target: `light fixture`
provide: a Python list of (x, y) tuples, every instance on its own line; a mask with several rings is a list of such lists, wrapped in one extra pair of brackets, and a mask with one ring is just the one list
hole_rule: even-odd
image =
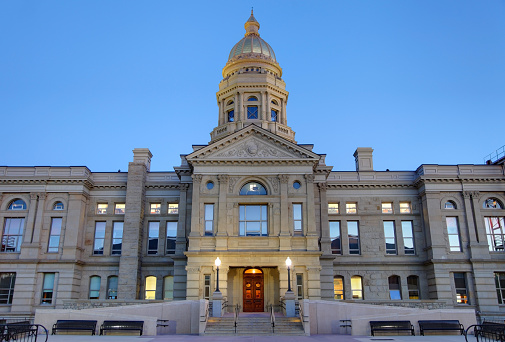
[(218, 256), (215, 261), (216, 269), (216, 292), (220, 292), (219, 287), (219, 266), (221, 265), (221, 261)]
[(288, 272), (288, 292), (289, 292), (293, 291), (291, 289), (290, 272), (291, 265), (292, 263), (290, 258), (288, 257), (287, 256), (286, 263), (286, 264)]

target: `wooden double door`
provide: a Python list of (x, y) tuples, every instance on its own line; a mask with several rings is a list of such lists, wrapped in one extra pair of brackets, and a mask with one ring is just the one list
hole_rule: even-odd
[(243, 312), (264, 312), (264, 275), (261, 269), (248, 269), (244, 271), (243, 292)]

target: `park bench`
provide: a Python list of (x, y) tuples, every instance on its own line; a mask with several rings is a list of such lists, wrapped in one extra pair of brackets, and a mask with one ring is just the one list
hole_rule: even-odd
[(413, 326), (410, 321), (370, 321), (371, 335), (375, 337), (375, 332), (393, 332), (408, 331), (411, 335), (415, 335)]
[(458, 331), (462, 336), (465, 330), (462, 324), (460, 324), (459, 320), (419, 320), (418, 322), (420, 330), (420, 334), (424, 336), (424, 332), (428, 330), (433, 331)]
[(143, 331), (143, 329), (144, 321), (104, 321), (100, 328), (100, 335), (104, 335), (104, 331), (139, 331), (139, 335), (142, 335)]
[(53, 325), (52, 330), (52, 336), (59, 330), (74, 331), (91, 331), (91, 335), (95, 335), (96, 331), (96, 327), (97, 321), (95, 320), (57, 320), (57, 322)]

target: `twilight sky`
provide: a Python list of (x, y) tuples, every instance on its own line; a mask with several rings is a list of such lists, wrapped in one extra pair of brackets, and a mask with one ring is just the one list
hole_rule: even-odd
[(254, 5), (254, 13), (261, 26), (259, 33), (274, 49), (290, 94), (287, 107), (288, 123), (296, 133), (297, 143), (314, 143), (314, 152), (327, 154), (326, 162), (336, 170), (353, 171), (355, 147), (374, 147), (374, 170), (415, 170), (420, 164), (481, 164), (484, 157), (504, 145), (505, 101), (505, 0), (448, 0), (272, 1), (156, 1), (98, 0), (78, 1), (0, 0), (0, 118), (3, 147), (0, 151), (0, 166), (87, 166), (93, 172), (127, 170), (134, 148), (149, 148), (153, 154), (151, 171), (169, 171), (180, 164), (180, 154), (190, 154), (192, 144), (208, 144), (211, 130), (217, 125), (218, 109), (215, 96), (230, 49), (244, 36), (244, 25)]

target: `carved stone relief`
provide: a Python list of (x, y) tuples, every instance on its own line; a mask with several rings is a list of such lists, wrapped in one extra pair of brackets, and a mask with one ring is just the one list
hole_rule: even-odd
[(268, 180), (271, 184), (275, 194), (279, 192), (279, 181), (278, 177), (267, 177)]
[(246, 158), (292, 158), (293, 156), (276, 148), (272, 146), (256, 140), (249, 140), (239, 145), (235, 148), (230, 149), (217, 154), (216, 157), (223, 157)]

